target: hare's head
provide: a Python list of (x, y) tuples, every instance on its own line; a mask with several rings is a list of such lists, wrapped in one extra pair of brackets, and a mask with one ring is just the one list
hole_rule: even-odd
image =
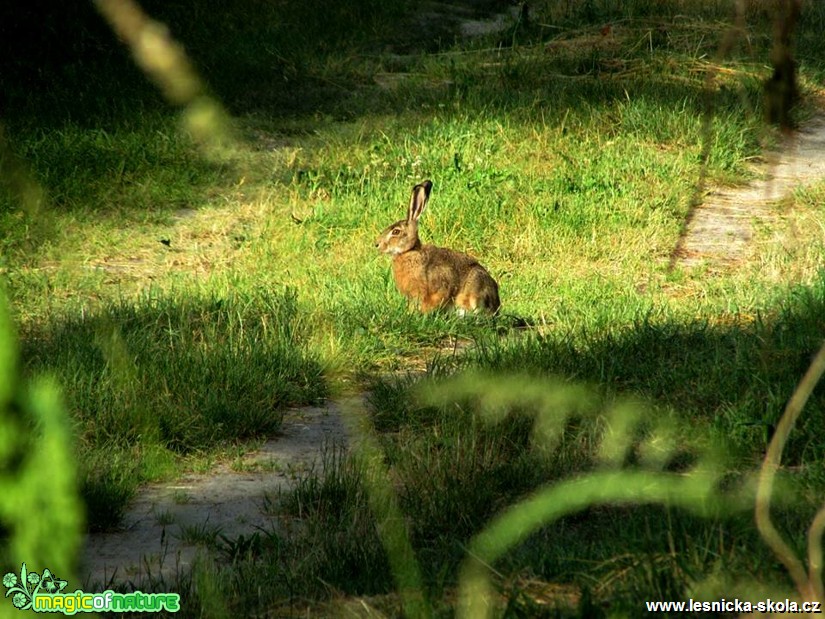
[(432, 186), (432, 181), (426, 180), (413, 188), (411, 200), (406, 219), (398, 221), (389, 226), (381, 233), (376, 242), (376, 246), (383, 254), (398, 255), (417, 248), (421, 245), (418, 235), (418, 220), (427, 203)]

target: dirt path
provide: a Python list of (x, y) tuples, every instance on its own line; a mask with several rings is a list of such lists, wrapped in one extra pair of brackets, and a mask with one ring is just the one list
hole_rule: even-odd
[(219, 533), (234, 541), (241, 535), (248, 537), (261, 529), (270, 530), (273, 525), (272, 512), (276, 510), (279, 493), (290, 489), (299, 473), (317, 464), (325, 446), (347, 443), (339, 405), (330, 403), (322, 407), (309, 407), (287, 412), (282, 434), (268, 441), (257, 451), (246, 456), (233, 466), (221, 464), (207, 474), (190, 474), (169, 484), (155, 484), (142, 488), (125, 516), (122, 531), (88, 536), (79, 573), (86, 591), (113, 582), (138, 584), (161, 578), (168, 583), (177, 574), (186, 571), (205, 541), (216, 538)]
[(674, 252), (671, 264), (677, 267), (706, 266), (712, 270), (734, 265), (748, 258), (759, 250), (754, 244), (754, 231), (763, 225), (776, 227), (784, 217), (776, 207), (776, 203), (791, 194), (797, 187), (825, 179), (825, 116), (817, 116), (807, 123), (798, 131), (783, 138), (778, 151), (766, 153), (764, 162), (756, 170), (762, 178), (742, 187), (719, 189), (708, 194), (703, 203), (693, 209), (688, 217), (684, 232)]

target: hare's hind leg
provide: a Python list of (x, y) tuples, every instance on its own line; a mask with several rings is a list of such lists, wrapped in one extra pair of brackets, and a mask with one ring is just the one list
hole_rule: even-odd
[(476, 268), (469, 276), (455, 300), (456, 306), (470, 312), (481, 310), (493, 314), (497, 313), (500, 306), (497, 282), (482, 268)]
[(420, 308), (423, 312), (427, 312), (449, 305), (449, 297), (450, 299), (449, 291), (436, 291), (423, 295), (420, 300)]
[(470, 291), (465, 288), (456, 296), (455, 301), (456, 310), (459, 315), (463, 316), (467, 313), (475, 312), (479, 305), (478, 302), (478, 298)]

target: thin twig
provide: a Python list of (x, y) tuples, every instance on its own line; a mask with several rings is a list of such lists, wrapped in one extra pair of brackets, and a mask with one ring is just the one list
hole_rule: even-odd
[(823, 555), (822, 550), (822, 545), (823, 531), (825, 531), (825, 504), (818, 511), (809, 527), (808, 542), (809, 580), (809, 585), (811, 593), (820, 601), (825, 601), (825, 588), (823, 587), (822, 572)]
[[(811, 597), (813, 592), (809, 590), (808, 581), (803, 564), (777, 531), (770, 517), (770, 504), (775, 476), (780, 464), (782, 453), (794, 424), (801, 413), (811, 393), (825, 371), (825, 344), (823, 344), (794, 392), (785, 409), (770, 443), (760, 471), (757, 489), (755, 516), (757, 528), (765, 541), (788, 571), (799, 593), (805, 598)], [(820, 514), (816, 515), (815, 524), (819, 525)]]

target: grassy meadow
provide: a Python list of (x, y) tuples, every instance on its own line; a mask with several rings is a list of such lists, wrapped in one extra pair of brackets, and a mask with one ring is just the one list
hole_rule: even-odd
[[(825, 312), (824, 182), (801, 188), (774, 207), (781, 218), (774, 229), (757, 231), (750, 255), (734, 263), (683, 268), (671, 261), (692, 203), (711, 187), (741, 184), (758, 174), (751, 165), (777, 137), (763, 122), (763, 83), (771, 74), (772, 17), (766, 3), (748, 3), (738, 25), (732, 2), (678, 0), (655, 2), (538, 1), (507, 31), (464, 38), (453, 15), (481, 18), (507, 8), (492, 1), (420, 6), (411, 2), (308, 2), (142, 3), (147, 14), (166, 24), (231, 120), (232, 143), (213, 152), (187, 130), (180, 109), (165, 101), (91, 5), (74, 13), (42, 0), (16, 14), (22, 35), (2, 43), (0, 118), (0, 265), (26, 377), (49, 376), (60, 386), (69, 416), (88, 529), (113, 530), (140, 484), (170, 478), (277, 432), (287, 408), (365, 393), (366, 447), (351, 455), (330, 444), (321, 467), (304, 477), (283, 508), (302, 525), (218, 544), (216, 559), (175, 583), (157, 584), (184, 593), (184, 616), (310, 616), (454, 616), (479, 533), (509, 508), (558, 484), (558, 513), (512, 542), (488, 567), (496, 590), (492, 612), (501, 617), (636, 616), (645, 600), (783, 597), (793, 588), (787, 572), (758, 535), (753, 518), (754, 476), (790, 395), (822, 342)], [(405, 215), (410, 189), (426, 177), (435, 185), (420, 231), (424, 240), (476, 255), (501, 285), (502, 314), (494, 319), (414, 312), (395, 289), (388, 259), (374, 248), (379, 231)], [(789, 467), (774, 502), (780, 528), (799, 553), (825, 487), (822, 387), (817, 387), (791, 435), (782, 460)], [(816, 112), (825, 79), (824, 9), (806, 1), (797, 33), (802, 122)], [(600, 490), (580, 505), (575, 480), (618, 471), (627, 474), (628, 499)], [(662, 479), (662, 494), (633, 493), (635, 478), (643, 489)], [(692, 473), (707, 483), (677, 491)], [(38, 17), (38, 5), (55, 9), (49, 18)], [(41, 42), (59, 34), (51, 52)]]

